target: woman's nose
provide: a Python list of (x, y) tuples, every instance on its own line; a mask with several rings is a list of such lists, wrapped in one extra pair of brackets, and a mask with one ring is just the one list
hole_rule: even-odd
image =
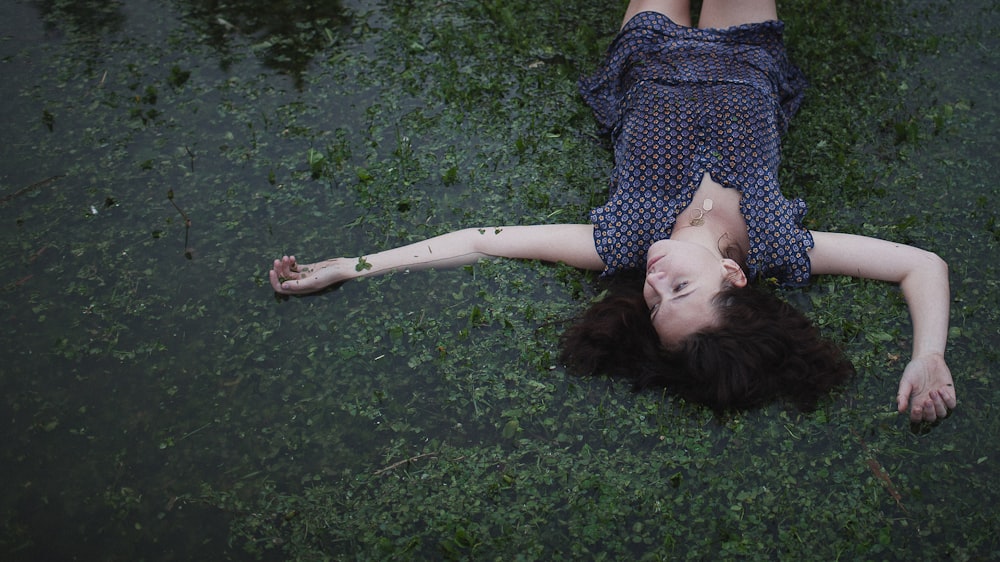
[(661, 290), (662, 286), (665, 282), (666, 274), (662, 272), (651, 272), (646, 275), (646, 279), (647, 283), (659, 293)]

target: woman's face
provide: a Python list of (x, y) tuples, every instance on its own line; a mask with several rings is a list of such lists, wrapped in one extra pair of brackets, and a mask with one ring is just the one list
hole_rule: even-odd
[(650, 309), (651, 321), (662, 342), (666, 345), (675, 345), (691, 334), (715, 324), (718, 316), (712, 301), (720, 291), (729, 286), (746, 286), (746, 278), (741, 269), (732, 259), (724, 258), (698, 243), (669, 239), (656, 242), (650, 248), (647, 255), (647, 271), (643, 292), (645, 302)]

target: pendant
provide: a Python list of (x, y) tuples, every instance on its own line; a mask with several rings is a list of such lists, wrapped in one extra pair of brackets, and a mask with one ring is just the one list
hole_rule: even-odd
[(690, 220), (690, 225), (696, 227), (706, 224), (704, 218), (707, 213), (712, 210), (714, 204), (711, 198), (706, 198), (703, 203), (702, 207), (697, 209), (698, 215)]

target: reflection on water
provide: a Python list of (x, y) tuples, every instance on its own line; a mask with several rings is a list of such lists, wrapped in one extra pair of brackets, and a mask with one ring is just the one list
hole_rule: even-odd
[[(316, 53), (338, 44), (340, 28), (350, 24), (350, 16), (339, 0), (312, 2), (249, 0), (177, 0), (178, 9), (185, 21), (217, 52), (222, 70), (228, 70), (234, 60), (242, 57), (247, 41), (251, 42), (250, 49), (264, 66), (292, 77), (297, 87), (302, 87), (302, 77)], [(82, 47), (89, 61), (99, 58), (102, 41), (124, 29), (127, 19), (125, 7), (121, 2), (107, 2), (99, 0), (35, 0), (33, 4), (44, 20), (46, 32), (50, 37), (67, 39)]]
[(85, 57), (92, 61), (99, 57), (103, 39), (122, 30), (126, 24), (121, 2), (97, 0), (34, 0), (32, 3), (41, 15), (47, 36), (55, 38), (62, 38), (72, 42), (81, 48)]
[(335, 44), (337, 40), (336, 30), (350, 22), (349, 18), (339, 0), (307, 2), (256, 0), (178, 0), (179, 8), (185, 15), (185, 21), (203, 35), (205, 42), (216, 50), (220, 57), (220, 63), (225, 70), (231, 62), (234, 50), (244, 48), (236, 43), (235, 38), (244, 37), (253, 40), (252, 50), (264, 65), (292, 77), (299, 88), (302, 84), (302, 75), (316, 53)]
[(35, 0), (31, 3), (37, 8), (43, 19), (47, 30), (54, 34), (60, 34), (97, 37), (119, 31), (124, 27), (125, 19), (120, 2), (109, 2), (101, 0)]

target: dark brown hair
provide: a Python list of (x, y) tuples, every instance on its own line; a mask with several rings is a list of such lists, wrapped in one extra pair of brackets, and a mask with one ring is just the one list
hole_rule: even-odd
[(854, 368), (835, 344), (821, 337), (818, 330), (804, 314), (770, 292), (752, 287), (724, 289), (715, 299), (719, 321), (716, 326), (703, 330), (668, 348), (661, 344), (649, 318), (649, 311), (641, 295), (641, 284), (633, 281), (628, 289), (616, 288), (612, 294), (594, 304), (563, 334), (561, 359), (574, 373), (592, 375), (605, 375), (630, 379), (636, 389), (660, 387), (686, 400), (706, 406), (718, 413), (756, 408), (781, 399), (804, 411), (813, 411), (821, 398), (853, 376)]

